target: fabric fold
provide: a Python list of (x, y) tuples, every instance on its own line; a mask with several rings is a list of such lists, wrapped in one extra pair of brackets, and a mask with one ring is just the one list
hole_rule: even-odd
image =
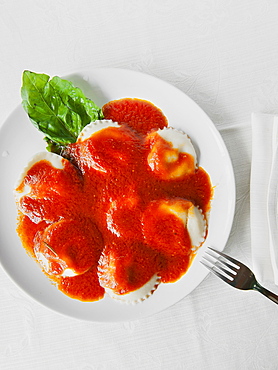
[(252, 124), (252, 156), (250, 186), (250, 213), (251, 243), (253, 267), (254, 272), (259, 281), (264, 282), (273, 282), (278, 286), (278, 226), (277, 222), (278, 218), (277, 211), (278, 187), (278, 152), (277, 148), (278, 140), (278, 117), (270, 114), (257, 113), (253, 113), (251, 118)]

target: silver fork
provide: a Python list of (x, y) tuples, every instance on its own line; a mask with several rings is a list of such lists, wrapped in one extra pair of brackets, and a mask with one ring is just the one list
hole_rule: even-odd
[(278, 304), (278, 297), (277, 295), (261, 286), (257, 281), (254, 274), (247, 266), (233, 258), (221, 252), (209, 247), (201, 262), (207, 268), (213, 273), (221, 279), (230, 285), (236, 288), (243, 290), (253, 290), (258, 291), (277, 304)]

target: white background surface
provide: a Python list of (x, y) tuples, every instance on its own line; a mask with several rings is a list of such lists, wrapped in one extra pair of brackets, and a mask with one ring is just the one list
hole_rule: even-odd
[[(237, 188), (236, 214), (231, 234), (225, 250), (251, 267), (249, 185), (251, 158), (251, 111), (278, 113), (278, 2), (274, 0), (205, 0), (201, 1), (175, 0), (120, 0), (116, 1), (28, 0), (24, 1), (0, 0), (0, 125), (20, 101), (21, 74), (24, 69), (55, 75), (64, 75), (83, 69), (106, 67), (124, 68), (142, 71), (171, 83), (193, 98), (210, 117), (220, 132), (230, 153), (234, 168)], [(160, 313), (145, 319), (123, 323), (89, 323), (61, 316), (36, 303), (17, 288), (4, 271), (0, 268), (0, 369), (66, 369), (95, 370), (120, 369), (278, 369), (277, 347), (278, 341), (278, 306), (257, 293), (240, 291), (228, 286), (210, 274), (194, 292), (175, 305)], [(270, 282), (264, 282), (265, 286), (278, 291)]]

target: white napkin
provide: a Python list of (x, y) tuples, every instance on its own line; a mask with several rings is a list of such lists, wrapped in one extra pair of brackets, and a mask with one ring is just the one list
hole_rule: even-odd
[(251, 243), (253, 266), (254, 272), (259, 281), (264, 282), (268, 281), (278, 285), (278, 226), (277, 222), (278, 218), (277, 211), (278, 189), (278, 116), (268, 114), (252, 113), (252, 157), (250, 187), (250, 210), (251, 232)]

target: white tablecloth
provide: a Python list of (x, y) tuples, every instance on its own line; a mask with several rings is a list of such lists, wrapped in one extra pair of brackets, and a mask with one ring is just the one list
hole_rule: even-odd
[[(251, 112), (278, 113), (278, 2), (274, 0), (140, 0), (86, 0), (24, 0), (0, 0), (0, 125), (20, 101), (21, 74), (24, 69), (55, 75), (64, 75), (80, 70), (102, 67), (123, 68), (140, 71), (156, 76), (176, 86), (196, 101), (212, 120), (224, 139), (231, 157), (236, 177), (237, 197), (234, 224), (225, 251), (252, 267), (250, 239), (250, 209), (249, 194), (251, 153)], [(168, 309), (145, 319), (121, 323), (84, 322), (57, 314), (42, 306), (20, 290), (0, 267), (0, 369), (41, 369), (78, 370), (135, 369), (278, 369), (278, 306), (257, 293), (235, 290), (210, 274), (190, 295)], [(277, 287), (268, 284), (267, 287), (278, 293)]]

